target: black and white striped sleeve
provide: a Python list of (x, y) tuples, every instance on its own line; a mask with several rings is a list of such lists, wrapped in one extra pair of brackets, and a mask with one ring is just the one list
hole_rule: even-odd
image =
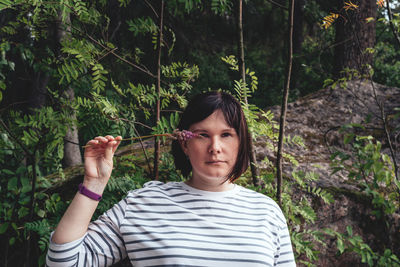
[(90, 224), (87, 232), (83, 237), (78, 240), (63, 244), (56, 244), (52, 242), (50, 236), (50, 243), (47, 255), (46, 262), (46, 266), (108, 266), (112, 265), (126, 257), (126, 251), (120, 230), (120, 226), (124, 217), (126, 205), (126, 200), (122, 200), (95, 221)]
[[(289, 231), (286, 222), (284, 221), (280, 226), (280, 228), (278, 234), (278, 248), (274, 256), (274, 266), (283, 267), (296, 267), (291, 241)], [(283, 215), (282, 213), (282, 217), (284, 218)]]

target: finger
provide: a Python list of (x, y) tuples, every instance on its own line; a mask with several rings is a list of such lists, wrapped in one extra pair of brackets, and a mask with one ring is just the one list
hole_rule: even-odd
[(89, 140), (86, 145), (95, 145), (99, 143), (99, 141), (94, 139), (90, 140)]
[(102, 136), (98, 136), (98, 137), (93, 138), (96, 140), (97, 140), (102, 143), (107, 143), (108, 141), (108, 139)]
[(105, 154), (105, 159), (110, 160), (108, 161), (112, 161), (113, 153), (113, 148), (116, 143), (116, 141), (109, 141), (105, 149), (104, 156)]
[(116, 143), (113, 147), (113, 151), (111, 152), (115, 153), (115, 151), (116, 151), (118, 147), (121, 142), (122, 138), (121, 136), (117, 136), (115, 139)]
[(89, 140), (84, 147), (86, 152), (86, 149), (90, 148), (92, 149), (96, 147), (99, 143), (99, 141), (97, 140), (91, 139), (93, 140)]
[(114, 139), (114, 137), (110, 135), (108, 135), (104, 137), (109, 141), (115, 140)]

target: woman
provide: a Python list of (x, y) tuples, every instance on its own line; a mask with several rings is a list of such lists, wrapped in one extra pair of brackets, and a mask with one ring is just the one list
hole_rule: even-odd
[(197, 96), (191, 101), (183, 114), (178, 129), (192, 131), (193, 137), (189, 139), (180, 139), (173, 142), (172, 149), (176, 167), (183, 174), (192, 176), (185, 182), (149, 182), (141, 189), (132, 191), (120, 202), (94, 222), (89, 223), (112, 171), (112, 157), (120, 142), (121, 137), (98, 137), (88, 142), (88, 146), (85, 150), (85, 175), (83, 183), (52, 236), (47, 259), (48, 266), (106, 266), (111, 265), (126, 257), (136, 266), (295, 266), (289, 234), (284, 216), (275, 202), (266, 196), (232, 183), (247, 169), (249, 161), (249, 135), (246, 122), (240, 104), (228, 93), (210, 92)]

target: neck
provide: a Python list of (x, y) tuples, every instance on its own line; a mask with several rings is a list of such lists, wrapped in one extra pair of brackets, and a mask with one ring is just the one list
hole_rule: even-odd
[(210, 182), (210, 183), (202, 181), (197, 181), (199, 180), (191, 178), (185, 182), (188, 185), (194, 188), (205, 191), (218, 192), (228, 191), (233, 189), (235, 185), (228, 180), (229, 181), (224, 182), (218, 181)]

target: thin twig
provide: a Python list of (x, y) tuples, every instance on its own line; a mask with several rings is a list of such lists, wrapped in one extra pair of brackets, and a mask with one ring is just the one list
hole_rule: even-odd
[[(119, 140), (122, 141), (126, 141), (139, 140), (148, 138), (153, 137), (163, 137), (161, 136), (175, 138), (172, 134), (167, 133), (165, 134), (157, 134), (142, 136), (126, 138)], [(86, 148), (91, 146), (93, 145), (84, 145), (86, 146), (82, 146), (82, 148)]]
[(116, 33), (119, 29), (121, 25), (121, 21), (118, 21), (118, 23), (116, 27), (113, 31), (109, 39), (111, 42), (113, 40)]
[(0, 122), (3, 127), (13, 139), (22, 149), (30, 158), (32, 155), (28, 149), (27, 147), (20, 142), (18, 138), (15, 137), (11, 131), (12, 130), (9, 130), (7, 126), (1, 118), (0, 121)]
[(146, 0), (143, 1), (150, 7), (150, 8), (156, 17), (156, 18), (160, 18), (159, 17), (158, 13), (157, 13), (152, 5)]
[(132, 123), (140, 125), (148, 129), (152, 130), (152, 127), (149, 126), (143, 123), (135, 121), (135, 122)]
[(0, 113), (1, 113), (6, 110), (12, 106), (18, 105), (21, 104), (26, 104), (30, 102), (27, 101), (21, 101), (17, 102), (14, 102), (5, 107), (1, 109), (0, 108)]
[[(146, 162), (148, 166), (149, 170), (149, 176), (153, 173), (150, 162), (149, 158), (147, 154), (147, 152), (144, 146), (142, 139), (139, 139), (140, 144), (146, 160)], [(136, 129), (135, 127), (134, 129), (136, 134), (139, 134), (137, 130)]]
[(392, 23), (393, 18), (390, 6), (390, 1), (388, 0), (386, 0), (386, 5), (387, 3), (386, 7), (388, 14), (389, 21), (392, 32), (399, 46), (400, 46), (400, 38), (394, 26), (393, 21)]
[(182, 111), (176, 110), (163, 109), (159, 111), (162, 112), (171, 112), (182, 113)]
[[(83, 32), (79, 29), (71, 25), (72, 28), (88, 38), (93, 42), (103, 48), (104, 50), (109, 51), (109, 53), (113, 55), (122, 61), (135, 68), (139, 70), (153, 78), (154, 78), (158, 77), (152, 73), (145, 67), (140, 66), (124, 58), (116, 53), (115, 54), (115, 50), (116, 48), (111, 49), (99, 42), (89, 34), (85, 32)], [(161, 81), (164, 84), (168, 84), (167, 82)]]
[(148, 70), (133, 63), (127, 60), (116, 53), (113, 51), (116, 49), (110, 49), (104, 45), (99, 42), (91, 36), (90, 35), (86, 33), (86, 36), (92, 41), (103, 48), (103, 49), (110, 50), (110, 53), (122, 61), (135, 68), (145, 73), (154, 78), (156, 78), (156, 75), (155, 75)]
[[(243, 0), (238, 0), (237, 15), (237, 35), (238, 49), (237, 54), (238, 60), (239, 74), (242, 81), (246, 86), (246, 79), (245, 60), (244, 47), (243, 24)], [(257, 165), (257, 160), (253, 140), (253, 136), (250, 131), (249, 144), (250, 151), (249, 152), (250, 166), (252, 177), (252, 181), (254, 186), (258, 186), (262, 184), (261, 183), (259, 177), (259, 169)], [(248, 101), (247, 92), (245, 88), (243, 98), (245, 104), (248, 105)]]
[(277, 175), (277, 188), (276, 195), (278, 204), (281, 205), (282, 181), (282, 161), (283, 141), (285, 132), (286, 114), (288, 98), (289, 94), (291, 73), (292, 69), (293, 51), (293, 26), (294, 4), (294, 0), (290, 0), (290, 6), (288, 26), (289, 27), (288, 32), (288, 52), (287, 71), (285, 85), (281, 107), (280, 122), (279, 133), (278, 148), (276, 161)]
[(106, 53), (100, 56), (96, 61), (98, 61), (98, 62), (102, 59), (106, 57), (108, 55), (118, 49), (117, 48), (116, 46), (114, 49), (110, 50), (106, 50)]
[(287, 7), (280, 4), (272, 0), (266, 0), (276, 6), (285, 10), (289, 10)]
[[(160, 5), (159, 28), (157, 43), (158, 52), (157, 59), (157, 66), (156, 89), (157, 94), (156, 109), (156, 125), (160, 120), (161, 112), (160, 114), (161, 106), (161, 58), (162, 52), (163, 34), (164, 12), (164, 0), (161, 0)], [(154, 158), (153, 171), (155, 180), (159, 180), (159, 169), (160, 147), (160, 140), (157, 138), (155, 138), (154, 143)]]
[[(29, 221), (32, 222), (33, 220), (34, 213), (35, 199), (35, 195), (37, 180), (37, 176), (36, 163), (37, 165), (36, 158), (36, 151), (39, 144), (35, 147), (35, 149), (33, 153), (30, 157), (30, 158), (32, 162), (32, 168), (33, 176), (31, 190), (30, 195), (29, 216)], [(24, 266), (30, 266), (31, 262), (30, 257), (31, 259), (31, 241), (32, 237), (30, 233), (32, 232), (28, 230), (27, 237), (27, 241), (26, 239), (27, 244), (26, 257), (26, 265)]]

